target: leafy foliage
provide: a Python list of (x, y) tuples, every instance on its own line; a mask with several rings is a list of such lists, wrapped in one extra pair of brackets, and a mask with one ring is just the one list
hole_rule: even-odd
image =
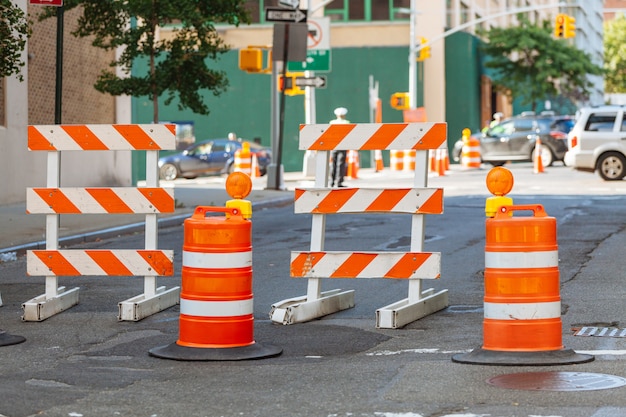
[(605, 92), (610, 93), (622, 93), (626, 92), (626, 17), (621, 15), (616, 15), (615, 19), (604, 24), (604, 68), (606, 72), (605, 79)]
[(0, 77), (4, 77), (13, 75), (17, 75), (19, 80), (23, 82), (23, 77), (21, 73), (21, 69), (25, 64), (21, 59), (21, 54), (25, 47), (27, 39), (31, 33), (29, 23), (23, 10), (9, 0), (0, 0)]
[[(218, 59), (219, 55), (227, 52), (229, 48), (218, 35), (215, 24), (220, 23), (234, 24), (249, 23), (250, 19), (243, 0), (131, 0), (65, 0), (65, 9), (71, 9), (81, 5), (83, 12), (78, 21), (78, 27), (72, 34), (79, 37), (93, 36), (92, 45), (107, 50), (122, 47), (123, 51), (117, 59), (110, 63), (111, 69), (102, 71), (95, 85), (96, 90), (114, 95), (150, 96), (154, 104), (154, 121), (158, 121), (157, 97), (166, 94), (165, 104), (169, 104), (178, 96), (180, 109), (188, 108), (198, 114), (208, 114), (209, 110), (199, 91), (206, 88), (218, 96), (228, 88), (228, 80), (224, 72), (210, 68), (208, 61)], [(150, 69), (148, 74), (131, 74), (132, 64), (141, 59), (148, 60)], [(158, 36), (159, 27), (173, 24), (172, 37), (163, 38)], [(121, 67), (125, 74), (121, 77), (116, 74), (115, 67)], [(47, 9), (42, 18), (50, 17), (53, 12)]]
[(567, 41), (553, 38), (551, 23), (545, 20), (541, 27), (533, 24), (519, 14), (520, 26), (505, 28), (495, 28), (483, 33), (488, 40), (482, 47), (488, 58), (486, 66), (495, 70), (494, 81), (498, 89), (512, 96), (521, 98), (522, 104), (531, 104), (533, 111), (538, 104), (547, 98), (562, 95), (574, 101), (588, 99), (591, 82), (587, 79), (587, 75), (600, 75), (603, 69), (592, 63), (590, 56), (574, 46), (569, 45)]

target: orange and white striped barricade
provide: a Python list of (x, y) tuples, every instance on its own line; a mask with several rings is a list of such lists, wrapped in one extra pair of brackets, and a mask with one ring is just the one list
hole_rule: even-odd
[[(447, 290), (436, 292), (432, 289), (422, 291), (422, 279), (438, 279), (440, 275), (440, 253), (421, 252), (424, 239), (424, 214), (441, 214), (443, 210), (443, 190), (426, 188), (427, 176), (426, 168), (428, 149), (437, 148), (446, 138), (446, 123), (375, 123), (364, 124), (303, 125), (300, 131), (300, 149), (317, 151), (320, 158), (325, 162), (329, 152), (335, 149), (382, 150), (416, 149), (415, 188), (403, 189), (362, 189), (358, 188), (328, 189), (325, 182), (327, 171), (317, 172), (314, 189), (296, 189), (294, 207), (295, 213), (310, 213), (312, 217), (311, 240), (310, 252), (291, 252), (291, 277), (308, 279), (307, 294), (272, 304), (270, 315), (272, 321), (285, 324), (304, 322), (354, 306), (354, 291), (337, 289), (321, 292), (321, 278), (380, 278), (408, 280), (408, 298), (376, 310), (376, 320), (378, 328), (398, 328), (448, 306)], [(325, 215), (344, 213), (406, 213), (412, 215), (411, 252), (323, 251)], [(318, 167), (326, 165), (320, 161)]]
[[(482, 348), (468, 353), (453, 356), (453, 361), (463, 363), (503, 365), (555, 365), (587, 362), (593, 360), (593, 356), (577, 354), (572, 349), (563, 349), (562, 338), (561, 305), (556, 224), (556, 219), (547, 215), (542, 205), (507, 205), (498, 207), (493, 218), (487, 219), (486, 226), (484, 312), (483, 328), (484, 338)], [(514, 211), (528, 210), (533, 212), (533, 216), (513, 216)]]
[[(180, 303), (179, 336), (175, 343), (155, 348), (148, 352), (153, 356), (167, 359), (184, 360), (235, 360), (254, 359), (279, 355), (283, 350), (274, 346), (264, 346), (254, 341), (252, 246), (251, 222), (244, 217), (238, 208), (198, 206), (193, 215), (184, 221), (184, 234), (182, 268), (182, 286)], [(209, 213), (223, 213), (227, 216), (205, 216)]]
[(390, 150), (390, 169), (393, 171), (403, 171), (404, 167), (404, 151), (402, 150)]
[[(47, 188), (27, 188), (26, 199), (26, 209), (29, 214), (46, 214), (46, 250), (27, 251), (27, 274), (46, 277), (45, 293), (23, 303), (23, 321), (41, 321), (69, 308), (78, 303), (78, 287), (69, 290), (58, 286), (58, 276), (144, 275), (144, 293), (118, 304), (120, 320), (136, 321), (177, 304), (179, 297), (179, 287), (169, 288), (157, 287), (156, 277), (173, 275), (173, 251), (157, 249), (158, 214), (175, 212), (173, 192), (159, 187), (158, 170), (158, 151), (164, 149), (175, 149), (175, 126), (163, 124), (145, 125), (40, 125), (28, 127), (28, 146), (30, 151), (47, 151)], [(59, 188), (61, 152), (70, 150), (101, 151), (146, 150), (146, 187), (113, 187)], [(59, 250), (58, 239), (59, 214), (145, 214), (145, 250)]]

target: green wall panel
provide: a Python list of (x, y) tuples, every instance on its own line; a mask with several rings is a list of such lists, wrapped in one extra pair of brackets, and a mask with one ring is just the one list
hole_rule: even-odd
[[(402, 122), (402, 112), (392, 109), (389, 104), (390, 94), (408, 90), (408, 51), (406, 47), (386, 48), (336, 48), (332, 50), (332, 65), (330, 73), (317, 73), (327, 77), (327, 87), (316, 90), (316, 118), (318, 123), (325, 123), (334, 118), (333, 109), (342, 106), (349, 109), (348, 118), (351, 122), (364, 123), (370, 121), (369, 98), (369, 78), (371, 74), (379, 84), (379, 96), (383, 103), (383, 122)], [(194, 121), (196, 140), (223, 137), (233, 130), (240, 138), (251, 139), (259, 136), (264, 145), (270, 146), (271, 93), (270, 88), (270, 74), (248, 74), (238, 69), (238, 51), (234, 50), (221, 56), (221, 60), (211, 62), (211, 66), (226, 72), (229, 80), (229, 89), (218, 97), (206, 91), (205, 100), (211, 112), (205, 116), (178, 109), (176, 100), (166, 107), (160, 100), (159, 117), (161, 121)], [(304, 151), (297, 150), (299, 125), (305, 122), (304, 105), (304, 95), (298, 96), (286, 96), (285, 108), (282, 162), (287, 172), (302, 170)], [(152, 102), (147, 98), (133, 98), (133, 123), (152, 123)], [(134, 158), (134, 176), (138, 179), (143, 179), (142, 156), (137, 154)], [(134, 73), (146, 73), (146, 64), (137, 64), (134, 69)], [(368, 155), (361, 155), (361, 167), (369, 167)], [(418, 80), (418, 105), (421, 105), (421, 86)], [(421, 64), (417, 67), (421, 72)]]
[(448, 144), (450, 149), (461, 136), (463, 128), (469, 128), (472, 132), (480, 130), (480, 81), (481, 71), (479, 61), (476, 57), (477, 55), (478, 40), (470, 34), (463, 32), (458, 32), (446, 38), (445, 52), (446, 70), (446, 117), (448, 125)]

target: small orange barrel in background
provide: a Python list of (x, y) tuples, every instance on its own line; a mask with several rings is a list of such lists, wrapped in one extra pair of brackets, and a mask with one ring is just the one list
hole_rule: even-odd
[(402, 171), (404, 167), (404, 151), (402, 150), (390, 150), (390, 169), (393, 171)]

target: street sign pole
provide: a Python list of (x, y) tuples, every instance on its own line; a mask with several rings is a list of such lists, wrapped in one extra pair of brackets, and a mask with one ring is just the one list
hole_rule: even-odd
[(62, 88), (63, 70), (62, 66), (63, 62), (63, 37), (64, 15), (64, 6), (59, 6), (56, 11), (57, 21), (56, 48), (56, 75), (55, 98), (55, 124), (62, 124)]

